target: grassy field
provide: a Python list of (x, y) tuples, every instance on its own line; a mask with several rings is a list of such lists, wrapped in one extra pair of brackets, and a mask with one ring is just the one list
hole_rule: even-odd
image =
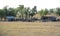
[(0, 36), (60, 36), (60, 22), (0, 22)]

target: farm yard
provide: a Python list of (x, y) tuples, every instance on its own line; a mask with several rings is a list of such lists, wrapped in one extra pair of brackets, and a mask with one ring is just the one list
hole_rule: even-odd
[[(52, 0), (46, 0), (44, 1), (44, 0), (31, 0), (29, 1), (29, 0), (11, 0), (9, 1), (9, 0), (4, 0), (2, 1), (2, 0), (0, 1), (1, 4), (0, 5), (2, 5), (0, 6), (1, 8), (0, 8), (0, 36), (60, 36), (60, 7), (59, 7), (60, 3), (59, 3), (59, 0), (58, 1), (56, 0), (56, 3), (55, 0), (52, 1)], [(34, 1), (36, 1), (34, 2)], [(23, 3), (25, 3), (23, 4)], [(13, 2), (13, 3), (12, 3)], [(2, 4), (3, 3), (3, 4)], [(19, 3), (19, 4), (18, 4)], [(2, 7), (1, 6), (2, 6)]]
[(35, 22), (22, 22), (18, 21), (16, 22), (0, 22), (0, 36), (60, 36), (60, 22), (37, 22), (39, 21)]

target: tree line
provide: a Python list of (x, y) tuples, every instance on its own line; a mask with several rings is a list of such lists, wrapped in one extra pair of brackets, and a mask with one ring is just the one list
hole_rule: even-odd
[(24, 5), (19, 5), (18, 7), (14, 8), (8, 8), (8, 6), (6, 6), (2, 9), (0, 9), (0, 19), (1, 21), (3, 17), (6, 21), (6, 17), (8, 16), (12, 16), (16, 17), (17, 12), (21, 13), (20, 14), (19, 18), (23, 18), (21, 19), (26, 18), (24, 19), (29, 18), (33, 18), (34, 15), (39, 14), (41, 16), (46, 16), (48, 14), (52, 14), (52, 13), (57, 15), (60, 16), (60, 7), (50, 9), (44, 8), (46, 9), (42, 9), (38, 11), (37, 10), (37, 6), (34, 6), (31, 10), (30, 7), (24, 7)]

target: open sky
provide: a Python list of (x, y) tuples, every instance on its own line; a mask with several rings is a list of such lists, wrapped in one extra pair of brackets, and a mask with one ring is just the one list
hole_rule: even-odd
[(37, 10), (44, 9), (45, 8), (49, 8), (47, 9), (53, 8), (60, 7), (60, 0), (0, 0), (0, 8), (2, 8), (7, 5), (10, 7), (14, 7), (14, 8), (19, 6), (17, 5), (25, 5), (23, 6), (28, 7), (32, 8), (33, 6), (37, 6)]

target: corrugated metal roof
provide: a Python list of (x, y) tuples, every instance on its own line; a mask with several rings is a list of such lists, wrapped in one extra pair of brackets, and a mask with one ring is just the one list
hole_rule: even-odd
[(13, 16), (8, 16), (6, 17), (7, 19), (12, 18), (16, 18)]

